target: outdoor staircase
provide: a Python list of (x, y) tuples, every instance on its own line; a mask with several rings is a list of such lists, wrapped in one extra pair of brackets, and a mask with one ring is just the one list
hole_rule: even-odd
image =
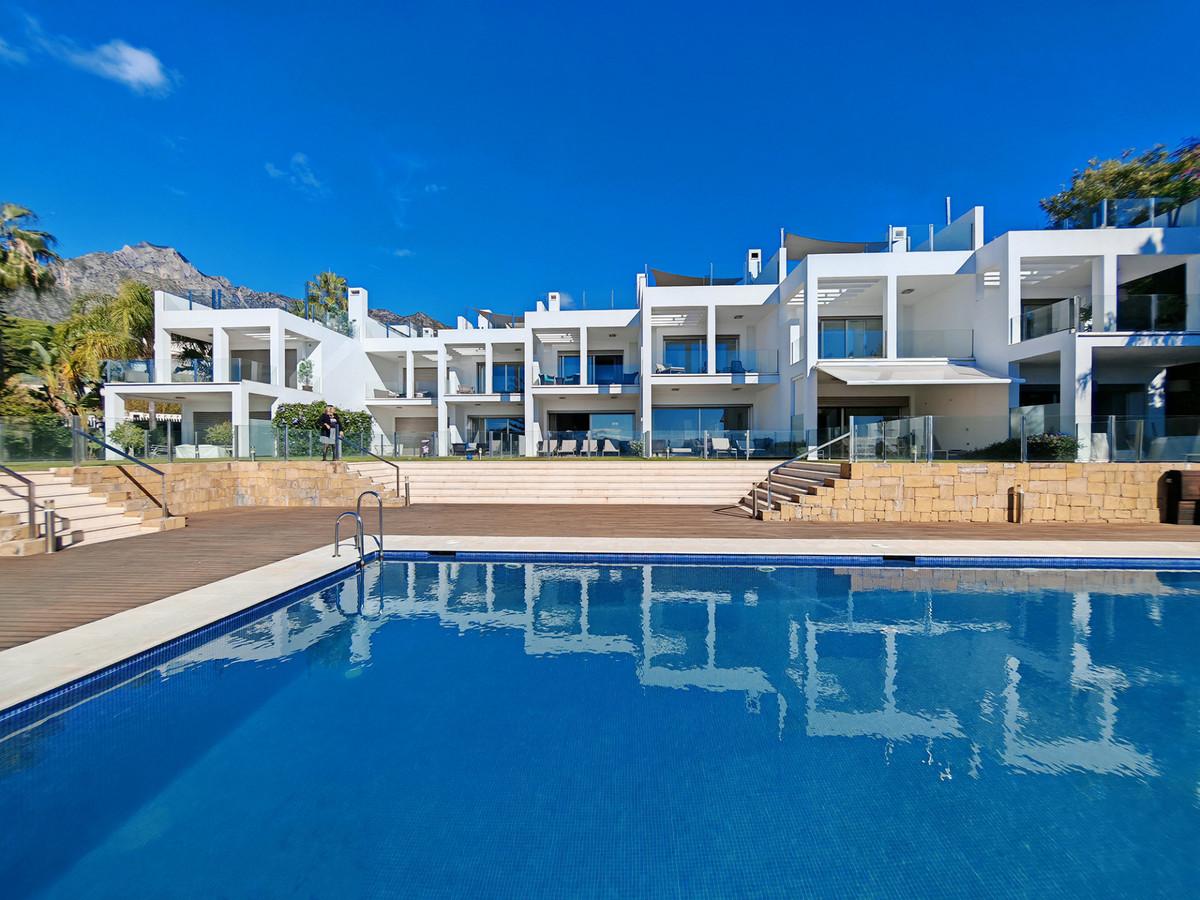
[(161, 510), (154, 501), (143, 496), (130, 485), (126, 488), (109, 485), (76, 484), (70, 472), (47, 470), (21, 473), (35, 483), (37, 508), (33, 535), (30, 531), (26, 487), (7, 473), (0, 473), (0, 556), (32, 555), (45, 552), (44, 509), (52, 503), (58, 517), (59, 548), (63, 549), (85, 543), (95, 543), (183, 526), (186, 520), (177, 516), (161, 520)]
[[(446, 459), (399, 462), (402, 493), (404, 476), (409, 478), (412, 504), (624, 504), (736, 506), (747, 485), (763, 478), (774, 460), (632, 460), (542, 459), (480, 460)], [(395, 470), (384, 462), (348, 463), (350, 470), (391, 491), (395, 488)]]
[(771, 475), (770, 491), (765, 477), (754, 486), (738, 504), (749, 513), (763, 519), (801, 518), (795, 515), (795, 508), (814, 503), (827, 503), (835, 492), (839, 481), (848, 477), (841, 463), (800, 460), (793, 460), (786, 463)]

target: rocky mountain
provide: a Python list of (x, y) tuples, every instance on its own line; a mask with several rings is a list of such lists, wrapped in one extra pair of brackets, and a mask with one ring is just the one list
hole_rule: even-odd
[[(140, 280), (155, 289), (164, 290), (186, 297), (189, 290), (207, 303), (214, 290), (221, 290), (223, 307), (288, 307), (296, 299), (274, 292), (262, 292), (234, 284), (226, 277), (203, 274), (175, 248), (142, 242), (113, 252), (95, 252), (64, 260), (56, 269), (54, 287), (38, 296), (31, 291), (22, 291), (6, 299), (6, 310), (13, 315), (48, 321), (60, 321), (68, 316), (73, 299), (87, 293), (113, 294), (124, 280)], [(390, 324), (413, 323), (416, 327), (446, 327), (422, 312), (403, 317), (387, 310), (371, 310), (372, 317)]]

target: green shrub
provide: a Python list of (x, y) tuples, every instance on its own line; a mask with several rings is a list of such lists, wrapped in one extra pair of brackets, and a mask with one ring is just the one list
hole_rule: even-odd
[[(287, 403), (279, 405), (272, 421), (276, 428), (282, 429), (285, 424), (292, 430), (316, 430), (318, 420), (324, 411), (326, 404), (320, 401), (309, 403)], [(369, 442), (372, 431), (372, 418), (369, 412), (337, 409), (337, 413), (344, 435), (365, 446)]]
[(120, 423), (109, 432), (109, 442), (130, 454), (134, 454), (140, 451), (144, 452), (145, 446), (146, 429), (137, 422), (129, 420)]
[(227, 421), (218, 423), (211, 426), (205, 431), (204, 436), (205, 442), (212, 445), (228, 447), (232, 445), (233, 441), (233, 428), (232, 423)]
[[(1031, 461), (1074, 461), (1077, 457), (1079, 442), (1073, 437), (1063, 434), (1041, 434), (1027, 437), (1027, 458)], [(965, 459), (1014, 461), (1020, 459), (1020, 438), (1011, 438), (984, 447), (962, 453), (960, 458)]]

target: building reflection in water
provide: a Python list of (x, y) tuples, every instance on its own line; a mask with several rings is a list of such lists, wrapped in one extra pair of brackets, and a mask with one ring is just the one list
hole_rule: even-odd
[[(647, 688), (741, 693), (749, 715), (759, 716), (770, 699), (777, 739), (853, 739), (878, 742), (889, 765), (896, 746), (915, 745), (941, 778), (981, 775), (991, 760), (1011, 771), (1043, 774), (1076, 771), (1118, 776), (1157, 777), (1162, 769), (1151, 750), (1120, 730), (1122, 693), (1165, 681), (1194, 682), (1193, 657), (1153, 658), (1153, 633), (1164, 629), (1164, 607), (1174, 595), (1195, 595), (1191, 581), (1162, 579), (1152, 572), (1058, 572), (581, 565), (388, 561), (163, 665), (165, 674), (199, 663), (281, 660), (332, 641), (351, 668), (369, 664), (376, 632), (401, 619), (429, 618), (461, 632), (520, 633), (527, 655), (598, 654), (630, 659), (632, 674)], [(1108, 661), (1095, 661), (1095, 628)], [(1137, 633), (1129, 649), (1122, 644), (1121, 628)]]

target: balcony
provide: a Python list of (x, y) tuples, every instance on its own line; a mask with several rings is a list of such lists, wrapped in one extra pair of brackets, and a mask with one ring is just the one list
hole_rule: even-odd
[(717, 374), (733, 375), (764, 374), (776, 375), (779, 371), (778, 350), (774, 348), (752, 349), (743, 349), (731, 342), (724, 342), (719, 339), (716, 349), (715, 370), (711, 374), (708, 370), (708, 356), (704, 341), (683, 346), (667, 344), (655, 358), (654, 375), (694, 375)]
[(726, 350), (718, 347), (716, 369), (719, 374), (741, 375), (746, 374), (779, 374), (778, 351), (774, 349), (760, 349), (744, 350), (740, 349)]
[(1121, 294), (1117, 296), (1115, 320), (1097, 321), (1093, 311), (1099, 305), (1096, 299), (1089, 297), (1070, 297), (1041, 306), (1023, 310), (1019, 320), (1020, 341), (1031, 340), (1045, 335), (1067, 331), (1086, 332), (1174, 332), (1187, 330), (1187, 308), (1189, 303), (1200, 303), (1200, 296), (1172, 293), (1152, 294)]

